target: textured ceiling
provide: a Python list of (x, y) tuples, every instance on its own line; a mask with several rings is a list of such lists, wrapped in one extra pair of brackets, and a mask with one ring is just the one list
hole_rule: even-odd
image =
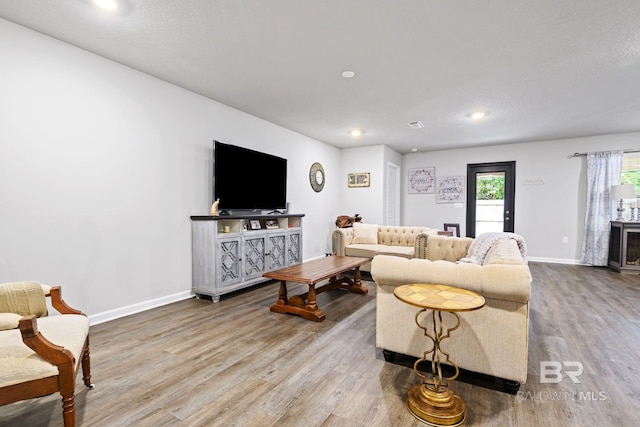
[[(175, 84), (235, 108), (338, 147), (385, 144), (403, 153), (415, 147), (421, 151), (640, 131), (640, 0), (159, 0), (122, 0), (119, 13), (98, 12), (87, 0), (0, 0), (0, 17), (25, 26)], [(480, 108), (491, 112), (483, 121), (472, 121), (465, 115)], [(357, 140), (346, 133), (357, 126), (366, 132)], [(351, 80), (339, 76), (346, 69), (357, 73)], [(407, 123), (420, 120), (426, 126), (413, 130)]]

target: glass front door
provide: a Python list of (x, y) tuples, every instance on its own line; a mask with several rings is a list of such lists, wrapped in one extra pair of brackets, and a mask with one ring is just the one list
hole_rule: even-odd
[(514, 232), (515, 178), (515, 162), (495, 162), (497, 163), (467, 164), (467, 204), (466, 235), (471, 238), (487, 232)]

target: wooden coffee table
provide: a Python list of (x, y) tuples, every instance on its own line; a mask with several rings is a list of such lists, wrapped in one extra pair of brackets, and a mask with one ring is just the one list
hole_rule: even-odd
[[(316, 301), (317, 294), (334, 289), (341, 289), (360, 294), (366, 294), (369, 290), (361, 284), (360, 266), (370, 262), (369, 258), (341, 256), (331, 256), (276, 270), (263, 274), (263, 277), (280, 280), (279, 295), (277, 302), (269, 309), (273, 312), (295, 314), (308, 320), (321, 321), (325, 320), (325, 314), (318, 307)], [(309, 291), (305, 293), (288, 298), (286, 281), (309, 284)], [(355, 276), (353, 280), (347, 276), (338, 277), (338, 275), (355, 269)], [(329, 283), (316, 289), (314, 285), (329, 278)]]

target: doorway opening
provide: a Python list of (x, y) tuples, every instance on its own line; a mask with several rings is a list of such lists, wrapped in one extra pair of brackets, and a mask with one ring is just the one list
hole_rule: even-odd
[(386, 180), (384, 218), (385, 224), (396, 226), (400, 224), (400, 205), (399, 201), (400, 189), (400, 166), (397, 165), (391, 162), (387, 162)]
[(467, 165), (467, 220), (466, 233), (469, 238), (488, 232), (514, 232), (515, 171), (515, 162), (497, 162), (495, 163), (471, 164)]

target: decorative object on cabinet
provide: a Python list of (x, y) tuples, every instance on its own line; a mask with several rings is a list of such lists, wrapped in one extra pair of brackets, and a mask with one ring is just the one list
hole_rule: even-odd
[(265, 228), (268, 229), (278, 229), (279, 227), (277, 220), (273, 219), (269, 219), (265, 220)]
[[(268, 280), (262, 277), (263, 273), (297, 264), (302, 261), (302, 218), (304, 214), (271, 214), (267, 215), (233, 215), (213, 217), (209, 216), (192, 216), (192, 291), (197, 295), (211, 296), (214, 302), (218, 302), (222, 295)], [(250, 229), (251, 224), (254, 220), (259, 224), (263, 221), (276, 221), (279, 229)], [(229, 227), (230, 233), (224, 233), (225, 227)]]
[(335, 222), (335, 224), (338, 228), (342, 228), (353, 227), (353, 224), (357, 222), (362, 222), (362, 217), (357, 213), (356, 212), (355, 216), (351, 217), (347, 215), (342, 215), (338, 216)]
[(632, 184), (622, 184), (611, 186), (610, 191), (612, 200), (618, 200), (618, 206), (617, 210), (618, 214), (616, 221), (624, 221), (624, 208), (623, 203), (624, 199), (636, 199), (636, 195), (635, 186)]
[(317, 162), (312, 164), (310, 169), (309, 176), (310, 184), (312, 188), (315, 192), (319, 192), (323, 189), (325, 182), (325, 173), (323, 168), (321, 164)]
[(364, 172), (362, 173), (348, 173), (348, 187), (370, 187), (370, 172)]
[(253, 219), (251, 220), (250, 221), (250, 226), (251, 230), (257, 230), (261, 229), (261, 224), (259, 220)]
[(219, 216), (218, 206), (219, 206), (220, 199), (218, 197), (213, 203), (211, 207), (210, 212), (212, 216)]
[(640, 273), (640, 223), (636, 222), (618, 221), (612, 221), (610, 229), (609, 250), (609, 255), (608, 266), (613, 269), (620, 272), (627, 272)]

